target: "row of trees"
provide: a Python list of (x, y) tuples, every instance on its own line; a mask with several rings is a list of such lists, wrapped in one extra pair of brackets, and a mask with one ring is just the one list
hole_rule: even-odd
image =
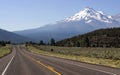
[(54, 38), (51, 38), (50, 43), (47, 43), (47, 44), (42, 40), (37, 44), (39, 45), (48, 45), (55, 46), (56, 44), (56, 42)]
[(6, 44), (11, 44), (11, 42), (9, 41), (0, 41), (0, 46), (6, 46)]
[(41, 39), (39, 43), (31, 42), (33, 41), (26, 42), (26, 44), (30, 44), (35, 45), (33, 44), (42, 45), (48, 45), (55, 46), (56, 44), (56, 42), (54, 38), (51, 38), (50, 41), (50, 43), (46, 43), (42, 40)]

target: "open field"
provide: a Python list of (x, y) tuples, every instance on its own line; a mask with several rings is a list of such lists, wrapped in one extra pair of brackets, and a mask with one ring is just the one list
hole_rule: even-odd
[(11, 51), (11, 46), (10, 45), (6, 45), (8, 46), (0, 47), (0, 58), (10, 53)]
[(105, 59), (120, 60), (120, 48), (87, 48), (83, 47), (85, 48), (79, 47), (64, 47), (50, 46), (34, 46), (37, 48), (41, 50), (52, 52), (57, 53), (63, 54), (67, 55), (65, 54), (70, 55), (83, 56), (90, 57), (101, 58)]
[(89, 63), (98, 64), (107, 66), (120, 68), (120, 48), (88, 48), (72, 47), (63, 47), (47, 46), (40, 46), (32, 47), (34, 46), (29, 46), (27, 47), (29, 51), (39, 54), (51, 56), (63, 58), (75, 60)]

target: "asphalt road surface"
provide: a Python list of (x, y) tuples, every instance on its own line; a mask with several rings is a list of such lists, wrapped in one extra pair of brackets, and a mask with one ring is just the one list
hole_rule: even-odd
[(26, 49), (25, 48), (18, 45), (14, 45), (12, 51), (12, 53), (11, 54), (4, 57), (0, 59), (0, 74), (3, 75), (120, 75), (120, 69), (107, 67), (98, 65), (89, 64), (76, 61), (69, 60), (63, 59), (52, 57), (47, 56), (39, 55), (26, 51)]

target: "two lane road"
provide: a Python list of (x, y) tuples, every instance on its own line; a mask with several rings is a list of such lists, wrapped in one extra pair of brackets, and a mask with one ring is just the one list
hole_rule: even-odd
[(79, 62), (70, 60), (63, 59), (52, 57), (39, 55), (26, 51), (26, 49), (25, 48), (18, 45), (14, 45), (16, 46), (13, 46), (13, 52), (9, 55), (1, 59), (0, 60), (0, 74), (3, 75), (120, 75), (120, 69), (118, 69), (102, 66), (95, 65), (84, 63)]

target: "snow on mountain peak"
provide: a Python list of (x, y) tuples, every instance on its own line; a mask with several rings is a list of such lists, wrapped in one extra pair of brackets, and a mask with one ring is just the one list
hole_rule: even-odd
[(86, 8), (85, 8), (79, 12), (77, 13), (73, 16), (66, 19), (65, 20), (66, 22), (73, 21), (81, 21), (82, 20), (86, 22), (87, 23), (89, 23), (93, 21), (94, 20), (98, 20), (102, 22), (108, 23), (112, 23), (112, 19), (111, 16), (108, 16), (103, 13), (104, 12), (94, 10), (93, 8), (88, 7)]

